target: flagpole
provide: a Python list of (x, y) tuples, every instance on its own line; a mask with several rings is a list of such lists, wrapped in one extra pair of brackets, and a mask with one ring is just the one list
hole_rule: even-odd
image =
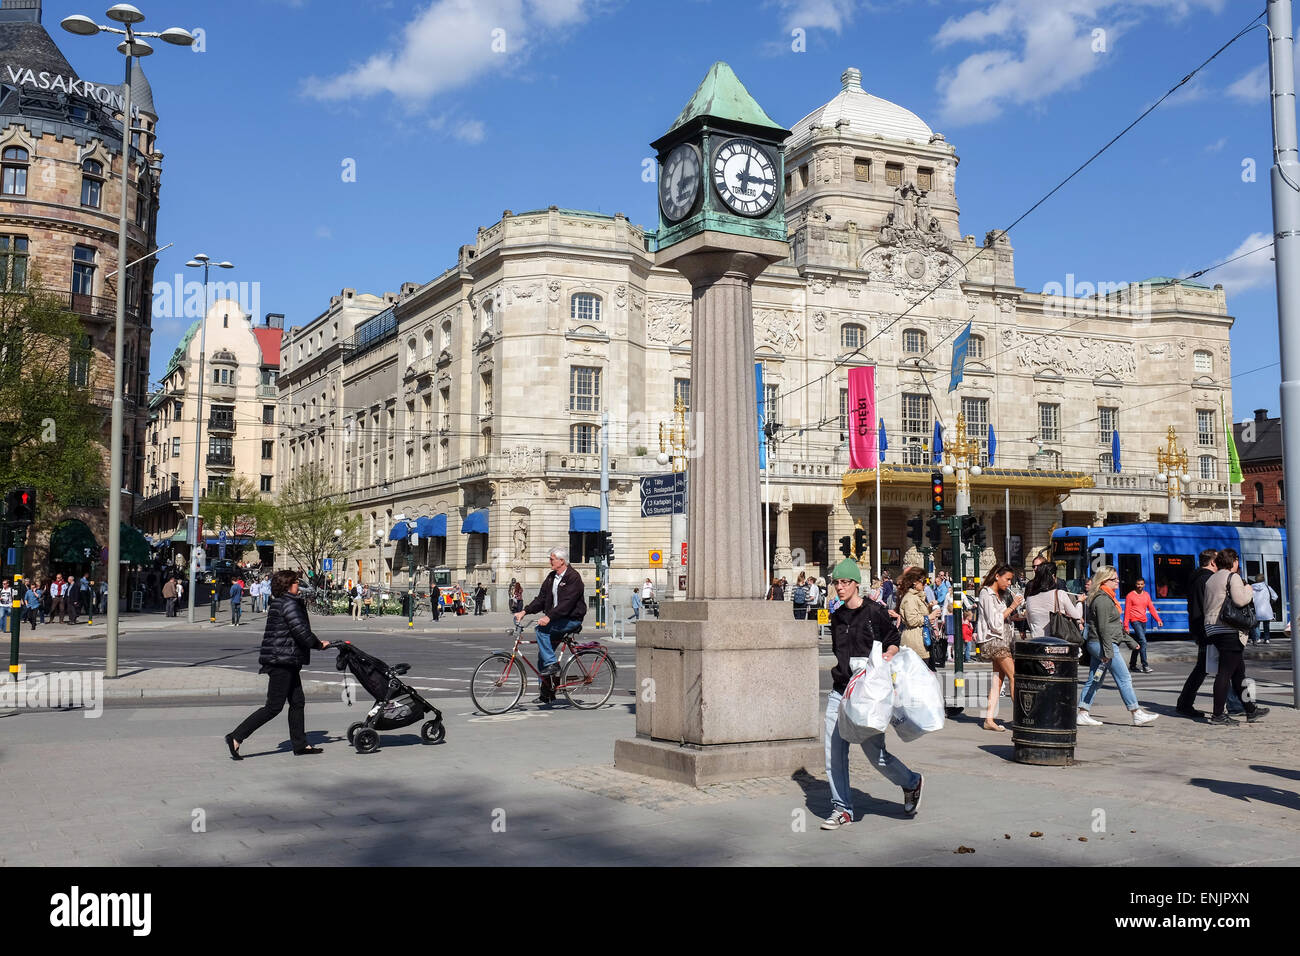
[[(881, 479), (882, 454), (877, 449), (877, 459), (875, 479), (876, 512), (875, 555), (875, 565), (873, 570), (874, 576), (883, 577), (883, 571), (881, 563)], [(880, 443), (877, 436), (877, 445)]]

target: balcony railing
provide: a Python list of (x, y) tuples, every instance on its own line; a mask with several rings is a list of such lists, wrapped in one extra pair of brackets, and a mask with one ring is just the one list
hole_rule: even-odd
[(277, 399), (279, 395), (279, 390), (277, 385), (259, 384), (257, 391), (258, 398), (266, 398)]
[(182, 485), (173, 485), (169, 490), (148, 495), (137, 506), (137, 514), (149, 513), (190, 499), (190, 495)]
[(208, 453), (206, 457), (206, 463), (209, 466), (226, 467), (233, 467), (234, 463), (233, 457), (233, 453)]
[[(116, 298), (88, 295), (69, 292), (55, 293), (68, 310), (80, 316), (106, 322), (116, 321)], [(139, 322), (139, 308), (127, 302), (126, 316), (134, 322)]]
[(233, 416), (220, 416), (214, 415), (209, 418), (208, 426), (210, 430), (232, 432), (236, 431), (236, 424)]

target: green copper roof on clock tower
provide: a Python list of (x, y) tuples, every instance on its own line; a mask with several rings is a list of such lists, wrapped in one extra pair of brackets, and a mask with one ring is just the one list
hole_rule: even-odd
[(791, 132), (773, 122), (725, 62), (714, 63), (668, 132), (650, 145), (656, 150), (659, 166), (659, 250), (705, 231), (787, 242), (783, 195), (784, 173), (782, 144)]

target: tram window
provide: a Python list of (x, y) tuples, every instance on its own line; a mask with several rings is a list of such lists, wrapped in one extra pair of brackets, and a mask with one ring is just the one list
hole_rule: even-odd
[(1265, 574), (1266, 582), (1279, 597), (1272, 601), (1273, 619), (1280, 622), (1283, 617), (1282, 613), (1281, 598), (1283, 591), (1281, 580), (1280, 561), (1266, 560), (1265, 565)]
[(1053, 546), (1053, 558), (1058, 570), (1058, 578), (1064, 581), (1068, 590), (1076, 594), (1083, 593), (1085, 581), (1089, 574), (1087, 558), (1085, 550), (1086, 543), (1083, 537), (1063, 537), (1054, 539)]
[(1117, 568), (1120, 587), (1120, 595), (1124, 595), (1135, 588), (1136, 580), (1142, 576), (1140, 554), (1119, 554)]
[(1196, 567), (1193, 555), (1172, 555), (1158, 554), (1154, 556), (1155, 578), (1155, 594), (1156, 598), (1186, 599), (1188, 583)]
[(1254, 577), (1262, 573), (1261, 561), (1254, 559), (1246, 559), (1244, 563), (1245, 565), (1245, 577), (1248, 582), (1252, 582)]

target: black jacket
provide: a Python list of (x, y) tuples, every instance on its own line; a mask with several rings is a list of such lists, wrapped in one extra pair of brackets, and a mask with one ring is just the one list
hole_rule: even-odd
[(524, 608), (525, 613), (532, 614), (542, 611), (550, 618), (558, 617), (581, 620), (585, 617), (586, 607), (583, 582), (580, 574), (570, 565), (566, 569), (560, 584), (558, 601), (554, 600), (553, 592), (554, 570), (550, 572), (544, 581), (537, 597)]
[(1205, 604), (1205, 585), (1214, 572), (1204, 567), (1200, 567), (1193, 574), (1188, 585), (1188, 596), (1187, 600), (1189, 624), (1189, 637), (1199, 643), (1204, 642), (1206, 636), (1204, 628)]
[(849, 662), (852, 657), (870, 657), (875, 639), (882, 641), (882, 652), (893, 646), (897, 647), (900, 643), (900, 634), (892, 618), (883, 606), (868, 598), (864, 598), (861, 606), (854, 610), (844, 603), (831, 614), (831, 622), (833, 651), (836, 661), (831, 673), (834, 690), (842, 695), (852, 674)]
[(268, 608), (266, 624), (259, 660), (263, 673), (270, 666), (300, 667), (309, 663), (311, 648), (320, 649), (323, 645), (311, 630), (303, 598), (285, 594), (272, 600)]

